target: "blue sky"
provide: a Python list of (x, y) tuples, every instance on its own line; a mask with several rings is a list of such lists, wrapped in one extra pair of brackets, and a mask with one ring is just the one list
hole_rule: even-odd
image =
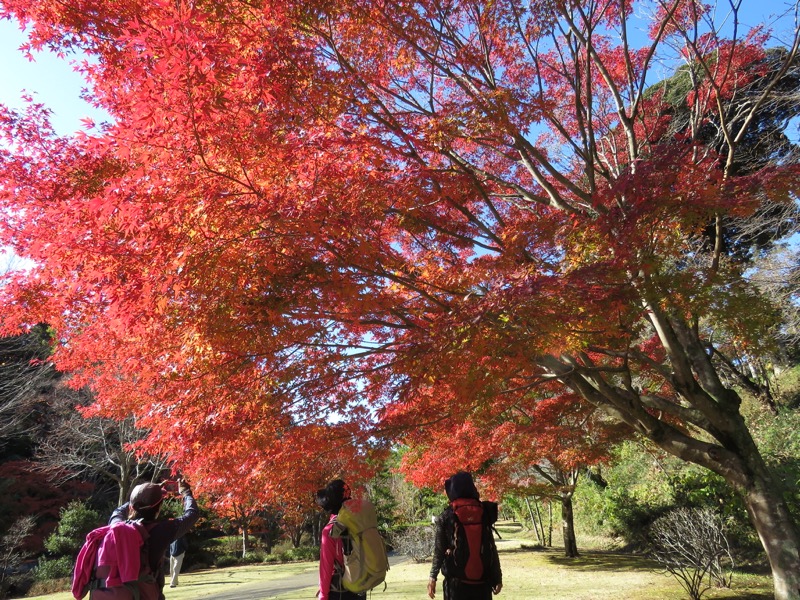
[[(97, 111), (81, 99), (81, 91), (85, 85), (80, 75), (73, 71), (68, 61), (48, 52), (37, 53), (35, 62), (29, 62), (18, 49), (27, 40), (15, 22), (0, 19), (0, 103), (13, 108), (22, 108), (24, 104), (21, 97), (24, 92), (32, 93), (36, 99), (46, 104), (53, 112), (51, 119), (54, 127), (60, 134), (70, 134), (81, 128), (80, 118), (90, 116), (100, 121)], [(0, 274), (7, 269), (26, 268), (29, 263), (0, 248)]]
[(80, 76), (73, 71), (68, 61), (48, 52), (37, 53), (35, 62), (29, 62), (17, 49), (27, 40), (15, 22), (0, 19), (0, 103), (15, 108), (21, 108), (23, 104), (21, 97), (23, 90), (32, 93), (54, 111), (53, 123), (59, 133), (66, 134), (72, 133), (81, 127), (80, 118), (97, 114), (92, 107), (79, 98), (84, 84)]

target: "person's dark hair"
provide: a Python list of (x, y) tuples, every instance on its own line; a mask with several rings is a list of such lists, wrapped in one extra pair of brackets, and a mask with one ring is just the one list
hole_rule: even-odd
[(142, 520), (146, 522), (155, 521), (158, 517), (161, 507), (161, 503), (157, 507), (146, 509), (138, 510), (133, 507), (130, 507), (129, 514), (129, 520)]
[(457, 499), (475, 499), (479, 501), (480, 497), (470, 472), (460, 471), (446, 480), (444, 484), (446, 495), (451, 502)]
[(317, 491), (315, 501), (322, 509), (331, 514), (337, 514), (341, 508), (344, 501), (350, 499), (350, 490), (346, 483), (339, 478), (328, 483), (326, 487)]

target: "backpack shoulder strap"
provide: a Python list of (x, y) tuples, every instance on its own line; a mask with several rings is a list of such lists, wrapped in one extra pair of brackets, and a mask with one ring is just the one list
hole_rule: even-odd
[(140, 535), (142, 540), (139, 553), (140, 561), (138, 579), (134, 582), (129, 582), (124, 585), (131, 591), (133, 600), (141, 600), (141, 584), (155, 584), (157, 580), (159, 568), (154, 571), (150, 562), (149, 547), (150, 533), (158, 522), (145, 523), (141, 521), (129, 521), (128, 523), (134, 527)]
[(139, 533), (142, 539), (143, 544), (149, 539), (150, 535), (150, 531), (155, 524), (155, 522), (146, 524), (140, 520), (128, 520), (124, 522), (130, 526), (136, 529)]

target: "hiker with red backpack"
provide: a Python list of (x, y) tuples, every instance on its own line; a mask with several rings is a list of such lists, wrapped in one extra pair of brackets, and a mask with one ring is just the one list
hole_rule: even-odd
[(199, 510), (188, 483), (181, 478), (178, 482), (178, 492), (183, 498), (183, 514), (178, 518), (158, 520), (165, 493), (164, 486), (152, 483), (140, 484), (133, 489), (129, 501), (113, 511), (108, 524), (89, 533), (76, 561), (72, 586), (73, 598), (80, 600), (88, 593), (90, 600), (164, 600), (163, 588), (165, 583), (165, 576), (163, 566), (167, 549), (174, 540), (186, 534), (199, 517)]
[(497, 518), (497, 503), (481, 500), (471, 474), (466, 472), (458, 472), (445, 482), (445, 491), (450, 502), (448, 506), (436, 520), (436, 526), (433, 560), (427, 591), (430, 599), (435, 598), (437, 578), (440, 570), (444, 577), (443, 590), (444, 600), (490, 600), (493, 593), (498, 595), (502, 588), (502, 573), (492, 530)]

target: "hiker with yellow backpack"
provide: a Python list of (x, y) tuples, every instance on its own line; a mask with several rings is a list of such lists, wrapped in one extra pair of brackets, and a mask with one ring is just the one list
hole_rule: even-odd
[(365, 600), (365, 592), (383, 583), (389, 566), (384, 542), (377, 528), (377, 518), (374, 506), (366, 499), (352, 498), (349, 486), (342, 479), (335, 479), (316, 493), (316, 503), (331, 516), (322, 531), (320, 546), (319, 590), (317, 595), (320, 600)]

